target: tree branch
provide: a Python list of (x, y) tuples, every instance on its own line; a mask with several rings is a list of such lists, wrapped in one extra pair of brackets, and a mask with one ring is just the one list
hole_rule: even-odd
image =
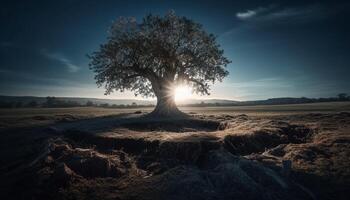
[(135, 78), (143, 75), (139, 74), (134, 74), (132, 75), (126, 76), (125, 79), (130, 79)]

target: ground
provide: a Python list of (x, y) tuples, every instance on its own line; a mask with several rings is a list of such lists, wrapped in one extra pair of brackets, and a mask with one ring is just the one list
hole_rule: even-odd
[(1, 199), (185, 199), (348, 199), (347, 193), (350, 183), (350, 103), (338, 102), (292, 105), (266, 106), (218, 107), (184, 107), (180, 109), (189, 114), (188, 118), (155, 120), (144, 115), (153, 108), (139, 109), (68, 108), (56, 109), (2, 109), (0, 116), (0, 177)]

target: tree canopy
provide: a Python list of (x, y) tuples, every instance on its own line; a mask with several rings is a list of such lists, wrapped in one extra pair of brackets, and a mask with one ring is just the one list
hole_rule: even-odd
[(105, 94), (109, 94), (115, 90), (122, 92), (128, 90), (134, 91), (135, 95), (140, 95), (144, 97), (151, 97), (155, 96), (159, 97), (159, 91), (164, 87), (173, 87), (179, 84), (185, 84), (190, 86), (196, 94), (209, 94), (210, 84), (220, 81), (229, 74), (225, 67), (231, 62), (223, 55), (225, 53), (216, 42), (216, 38), (213, 34), (209, 34), (203, 29), (202, 25), (184, 17), (177, 16), (171, 11), (164, 16), (152, 15), (151, 14), (143, 18), (142, 22), (138, 22), (133, 18), (128, 18), (122, 17), (111, 25), (106, 43), (101, 45), (98, 51), (92, 53), (89, 57), (91, 59), (90, 68), (96, 73), (95, 78), (99, 87), (104, 86), (106, 90)]

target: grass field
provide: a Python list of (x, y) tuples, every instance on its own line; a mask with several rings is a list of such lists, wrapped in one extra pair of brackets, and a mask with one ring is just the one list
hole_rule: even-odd
[[(130, 108), (126, 109), (114, 108), (86, 107), (77, 107), (73, 108), (31, 108), (9, 109), (0, 109), (0, 128), (23, 126), (40, 125), (47, 124), (59, 121), (71, 121), (90, 118), (123, 114), (124, 113), (133, 113), (137, 111), (141, 111), (145, 113), (153, 111), (153, 107), (139, 108)], [(290, 115), (310, 113), (325, 113), (348, 112), (350, 111), (350, 102), (328, 102), (326, 103), (294, 104), (286, 105), (270, 105), (248, 106), (233, 106), (211, 107), (180, 107), (181, 110), (187, 113), (194, 114), (215, 115), (219, 114), (234, 115), (245, 114), (251, 116), (269, 116)]]
[[(151, 119), (143, 118), (143, 114), (150, 112), (153, 108), (118, 109), (93, 107), (16, 109), (0, 109), (0, 190), (0, 199), (25, 199), (30, 196), (36, 199), (199, 199), (245, 199), (248, 192), (251, 199), (274, 199), (278, 197), (285, 199), (347, 199), (346, 191), (350, 185), (350, 102), (322, 103), (261, 106), (200, 107), (179, 107), (183, 111), (191, 115), (187, 119)], [(285, 169), (284, 161), (291, 162), (291, 169)]]
[[(200, 114), (243, 114), (260, 115), (289, 114), (298, 113), (321, 112), (345, 112), (350, 111), (350, 102), (330, 102), (325, 103), (296, 104), (284, 105), (269, 105), (247, 106), (233, 106), (211, 107), (180, 107), (181, 110), (188, 113), (193, 112)], [(15, 118), (37, 116), (64, 115), (68, 114), (80, 116), (96, 116), (94, 117), (100, 116), (113, 115), (123, 113), (129, 113), (137, 111), (149, 112), (153, 110), (153, 107), (141, 108), (130, 108), (126, 109), (114, 108), (85, 107), (78, 107), (74, 108), (31, 108), (9, 109), (0, 109), (0, 118), (17, 117)]]

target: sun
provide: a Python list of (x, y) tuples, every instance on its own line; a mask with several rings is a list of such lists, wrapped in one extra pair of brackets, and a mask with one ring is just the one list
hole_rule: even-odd
[(176, 102), (180, 102), (185, 100), (191, 97), (192, 94), (191, 89), (191, 88), (187, 86), (182, 85), (175, 88), (175, 100)]

